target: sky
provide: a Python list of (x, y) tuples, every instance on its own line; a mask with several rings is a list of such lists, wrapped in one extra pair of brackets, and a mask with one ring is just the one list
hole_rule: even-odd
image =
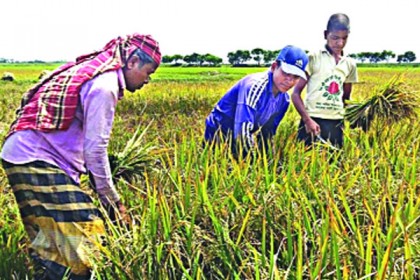
[(397, 55), (412, 50), (420, 62), (419, 18), (420, 0), (282, 0), (137, 0), (7, 0), (1, 2), (0, 25), (0, 58), (14, 59), (20, 61), (37, 59), (46, 61), (67, 60), (74, 60), (77, 56), (101, 49), (111, 38), (136, 32), (151, 35), (159, 42), (162, 55), (187, 54), (197, 53), (202, 54), (210, 53), (226, 60), (228, 52), (239, 50), (251, 50), (258, 47), (267, 50), (277, 50), (289, 44), (295, 45), (307, 50), (317, 50), (325, 44), (323, 33), (330, 15), (339, 12), (346, 13), (350, 18), (351, 31), (345, 50), (348, 53), (392, 51)]

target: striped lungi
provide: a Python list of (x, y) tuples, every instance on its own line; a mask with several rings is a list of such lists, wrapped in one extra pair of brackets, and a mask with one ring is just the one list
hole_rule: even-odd
[(97, 251), (105, 236), (105, 227), (99, 211), (90, 198), (66, 173), (57, 167), (41, 161), (21, 165), (13, 164), (3, 161), (3, 165), (17, 202), (25, 229), (29, 236), (31, 255), (35, 262), (35, 266), (42, 269), (49, 279), (60, 279), (70, 273), (71, 279), (89, 279), (91, 264), (89, 257)]

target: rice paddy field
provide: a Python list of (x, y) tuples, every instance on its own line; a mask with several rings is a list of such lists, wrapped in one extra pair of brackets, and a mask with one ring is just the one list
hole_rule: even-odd
[[(109, 150), (111, 154), (126, 158), (128, 163), (132, 154), (142, 175), (117, 181), (116, 185), (131, 218), (130, 224), (116, 224), (106, 221), (108, 232), (108, 245), (92, 256), (94, 274), (100, 279), (420, 279), (420, 123), (417, 118), (407, 119), (403, 117), (391, 124), (378, 121), (366, 132), (358, 128), (352, 129), (346, 122), (344, 147), (341, 151), (332, 153), (321, 144), (309, 150), (296, 140), (299, 117), (292, 105), (279, 127), (271, 150), (258, 156), (255, 161), (234, 161), (224, 145), (211, 150), (202, 144), (205, 117), (225, 91), (246, 74), (264, 70), (264, 68), (181, 68), (161, 67), (154, 75), (151, 83), (136, 93), (128, 93), (118, 104)], [(12, 192), (0, 168), (0, 279), (31, 279), (33, 273), (28, 251), (27, 239)], [(16, 80), (12, 82), (0, 81), (0, 145), (3, 140), (24, 91), (36, 82), (42, 69), (54, 69), (55, 65), (0, 65), (0, 72), (13, 72)], [(353, 86), (352, 100), (365, 100), (397, 74), (402, 74), (404, 82), (411, 94), (418, 96), (420, 89), (420, 68), (377, 68), (359, 68), (359, 83)], [(84, 178), (82, 187), (98, 201)], [(129, 142), (137, 130), (136, 142)]]

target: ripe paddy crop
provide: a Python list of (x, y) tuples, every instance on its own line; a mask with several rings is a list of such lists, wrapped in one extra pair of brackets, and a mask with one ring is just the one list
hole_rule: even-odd
[[(273, 149), (264, 154), (260, 154), (254, 162), (247, 160), (237, 162), (231, 158), (226, 147), (216, 147), (212, 150), (202, 144), (205, 118), (219, 98), (238, 79), (251, 72), (262, 71), (262, 68), (178, 68), (160, 67), (151, 82), (141, 91), (133, 94), (127, 93), (118, 105), (109, 151), (114, 154), (123, 152), (136, 130), (147, 131), (136, 139), (147, 155), (143, 176), (132, 180), (118, 180), (117, 186), (133, 222), (128, 225), (111, 224), (108, 220), (108, 246), (101, 249), (99, 255), (93, 256), (94, 272), (99, 279), (417, 279), (420, 274), (420, 201), (419, 197), (420, 177), (420, 123), (415, 121), (402, 121), (392, 126), (378, 126), (382, 133), (352, 129), (346, 124), (343, 151), (331, 153), (321, 145), (307, 151), (296, 139), (298, 115), (292, 106), (278, 129)], [(0, 279), (24, 279), (33, 272), (27, 254), (26, 237), (18, 215), (18, 209), (3, 173), (0, 173)], [(39, 72), (28, 66), (10, 69), (3, 67), (17, 76), (16, 82), (0, 82), (0, 144), (3, 139), (24, 91), (37, 80)], [(414, 94), (419, 94), (420, 70), (396, 68), (360, 68), (359, 73), (360, 83), (354, 86), (353, 99), (360, 100), (368, 98), (376, 86), (387, 83), (395, 74), (403, 72), (405, 81)], [(87, 192), (91, 192), (84, 179), (83, 187)]]

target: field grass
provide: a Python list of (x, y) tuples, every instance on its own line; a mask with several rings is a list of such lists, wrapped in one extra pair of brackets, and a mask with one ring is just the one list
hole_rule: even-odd
[[(420, 123), (403, 120), (391, 126), (375, 125), (376, 129), (366, 133), (358, 129), (351, 129), (346, 124), (344, 148), (341, 152), (331, 154), (321, 146), (308, 151), (295, 140), (299, 117), (292, 106), (279, 127), (273, 151), (268, 155), (260, 155), (255, 162), (237, 162), (231, 159), (226, 147), (218, 147), (213, 151), (201, 145), (205, 118), (217, 101), (236, 80), (249, 73), (264, 70), (260, 68), (182, 68), (160, 67), (151, 82), (142, 91), (132, 94), (128, 92), (118, 105), (109, 151), (113, 153), (122, 151), (137, 128), (148, 130), (143, 139), (145, 145), (150, 145), (150, 168), (143, 179), (132, 182), (119, 181), (117, 187), (133, 221), (129, 226), (120, 226), (107, 222), (109, 247), (102, 248), (100, 255), (95, 257), (94, 271), (99, 279), (418, 279), (420, 275), (420, 182)], [(26, 236), (18, 214), (18, 208), (0, 168), (0, 279), (24, 279), (33, 273), (27, 253)], [(38, 65), (15, 66), (1, 65), (0, 71), (14, 72), (16, 82), (0, 82), (0, 143), (2, 143), (23, 92), (36, 81), (42, 67)], [(354, 86), (353, 99), (361, 100), (370, 96), (377, 86), (383, 85), (397, 73), (403, 73), (405, 82), (418, 95), (420, 88), (420, 68), (359, 68), (360, 83)]]

